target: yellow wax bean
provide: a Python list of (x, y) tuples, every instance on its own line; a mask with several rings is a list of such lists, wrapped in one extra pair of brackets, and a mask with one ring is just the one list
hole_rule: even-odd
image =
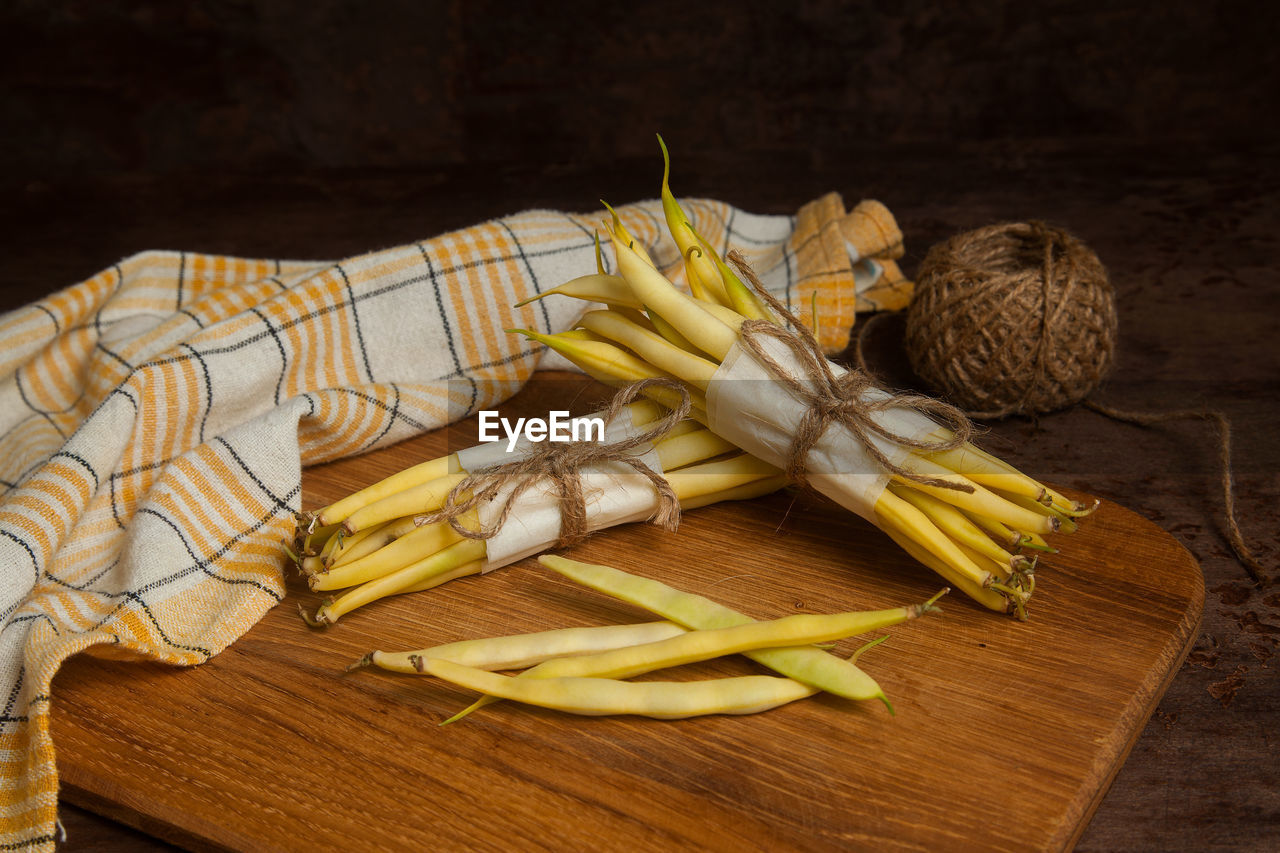
[(556, 337), (564, 341), (585, 341), (601, 343), (602, 342), (607, 343), (607, 340), (585, 329), (570, 329), (557, 333)]
[(657, 334), (656, 330), (647, 315), (642, 311), (625, 308), (615, 308), (611, 306), (606, 309), (594, 309), (597, 311), (602, 311), (609, 314), (616, 315), (623, 318), (647, 332), (653, 334)]
[(620, 273), (647, 308), (659, 314), (688, 340), (720, 362), (737, 340), (736, 332), (707, 311), (700, 302), (675, 288), (661, 273), (646, 264), (615, 235), (613, 240)]
[[(340, 528), (340, 524), (331, 524), (323, 526), (317, 526), (309, 532), (303, 533), (300, 549), (300, 556), (306, 557), (317, 556), (327, 544), (329, 540)], [(305, 526), (300, 522), (300, 526), (305, 530)]]
[(700, 355), (703, 353), (695, 345), (682, 335), (672, 326), (663, 319), (657, 312), (650, 310), (647, 315), (654, 329), (664, 338), (671, 343), (692, 354)]
[[(1055, 509), (1070, 516), (1081, 516), (1091, 514), (1098, 505), (1097, 501), (1090, 507), (1071, 500), (1025, 474), (1009, 463), (971, 444), (966, 444), (960, 448), (932, 454), (928, 456), (984, 485), (1039, 500), (1047, 497)], [(949, 439), (953, 433), (941, 428), (936, 435)]]
[(668, 410), (652, 400), (638, 399), (625, 406), (634, 426), (641, 426), (658, 420), (667, 415)]
[(604, 303), (613, 306), (635, 309), (644, 307), (639, 299), (634, 295), (624, 279), (617, 275), (595, 274), (582, 276), (516, 303), (513, 307), (520, 307), (553, 295), (561, 295), (593, 302)]
[(593, 375), (600, 373), (629, 383), (648, 378), (675, 378), (612, 344), (596, 341), (575, 340), (558, 335), (547, 335), (524, 329), (514, 329), (506, 331), (525, 336), (558, 351)]
[(435, 588), (453, 580), (468, 576), (480, 574), (486, 564), (486, 560), (476, 560), (410, 584), (400, 589), (389, 592), (386, 595), (394, 595), (426, 591)]
[(1021, 547), (1039, 551), (1046, 553), (1058, 553), (1057, 549), (1050, 546), (1046, 540), (1037, 534), (1032, 533), (1020, 532), (1022, 538)]
[(1092, 504), (1084, 504), (1069, 499), (1046, 485), (1045, 490), (1052, 503), (1052, 507), (1059, 512), (1069, 517), (1078, 518), (1090, 515), (1097, 510), (1100, 505), (1101, 501), (1095, 498)]
[[(340, 567), (374, 552), (416, 529), (417, 525), (413, 517), (404, 517), (387, 522), (374, 529), (373, 533), (352, 544), (348, 543), (336, 550), (330, 557), (327, 568), (331, 570)], [(357, 534), (349, 538), (354, 539)]]
[[(749, 617), (703, 597), (680, 591), (657, 581), (628, 574), (610, 567), (584, 563), (549, 554), (539, 557), (539, 563), (588, 587), (644, 608), (688, 628), (701, 630), (733, 626), (754, 621)], [(812, 647), (765, 649), (748, 652), (747, 657), (790, 678), (847, 698), (858, 700), (877, 698), (889, 705), (879, 684), (852, 663)]]
[(669, 232), (684, 258), (685, 268), (692, 293), (699, 300), (730, 305), (720, 274), (715, 265), (706, 255), (689, 225), (689, 218), (683, 211), (669, 186), (670, 160), (665, 144), (659, 135), (658, 140), (664, 156), (664, 169), (661, 191), (662, 205)]
[[(754, 622), (718, 629), (692, 631), (655, 641), (578, 657), (550, 659), (520, 674), (519, 678), (597, 677), (623, 679), (650, 672), (758, 649), (801, 646), (838, 640), (901, 623), (935, 609), (932, 600), (923, 604), (877, 611), (850, 612), (830, 615), (799, 614), (775, 620)], [(452, 721), (495, 700), (491, 697), (482, 699), (448, 721)]]
[(357, 532), (361, 529), (391, 520), (430, 512), (439, 508), (451, 490), (467, 476), (465, 471), (441, 477), (386, 496), (357, 510), (346, 519), (344, 526), (351, 532)]
[[(971, 548), (965, 543), (957, 541), (955, 546), (976, 565), (992, 574), (996, 583), (1008, 583), (1012, 572), (1008, 564), (995, 561), (987, 555)], [(1024, 558), (1024, 560), (1013, 567), (1013, 571), (1022, 572), (1031, 567), (1031, 561)]]
[(592, 311), (586, 313), (579, 322), (582, 327), (596, 334), (621, 344), (655, 367), (682, 379), (703, 391), (707, 389), (711, 378), (718, 368), (718, 364), (688, 352), (654, 332), (647, 330), (613, 311)]
[(933, 486), (896, 476), (895, 480), (960, 508), (995, 518), (1019, 530), (1041, 533), (1052, 533), (1057, 531), (1060, 525), (1055, 517), (1019, 506), (999, 496), (982, 486), (942, 466), (920, 457), (907, 456), (901, 463), (904, 468), (913, 473), (940, 479), (967, 486), (973, 490), (969, 492)]
[[(686, 226), (715, 265), (725, 289), (729, 307), (746, 318), (763, 320), (776, 323), (777, 319), (763, 302), (755, 291), (746, 285), (705, 239), (687, 222)], [(816, 338), (817, 332), (816, 326), (813, 330)]]
[(358, 544), (384, 525), (377, 525), (362, 530), (357, 533), (350, 533), (344, 528), (337, 534), (331, 537), (320, 554), (321, 561), (327, 566), (331, 561), (335, 552), (340, 548), (346, 546), (349, 541), (354, 544)]
[(386, 596), (430, 587), (437, 584), (420, 585), (455, 571), (469, 563), (477, 562), (476, 571), (487, 552), (484, 540), (465, 539), (394, 572), (363, 584), (324, 604), (316, 613), (315, 621), (324, 624), (336, 622), (340, 617), (356, 609)]
[(606, 651), (586, 656), (553, 660), (538, 665), (520, 676), (537, 678), (591, 676), (623, 679), (654, 671), (758, 649), (808, 645), (838, 640), (895, 625), (915, 618), (933, 607), (932, 603), (874, 611), (858, 611), (833, 614), (797, 614), (773, 620), (750, 622), (724, 628), (688, 631), (665, 639)]
[(764, 478), (738, 486), (720, 491), (681, 499), (681, 506), (685, 511), (724, 501), (749, 500), (772, 493), (784, 487), (788, 482), (785, 475), (780, 474)]
[[(601, 202), (611, 215), (612, 228), (636, 253), (649, 266), (657, 268), (655, 264), (642, 243), (634, 238), (625, 227), (614, 208), (602, 199)], [(597, 252), (599, 252), (598, 231), (596, 237), (597, 243)]]
[(691, 500), (703, 495), (720, 492), (779, 475), (781, 471), (768, 463), (746, 454), (741, 454), (726, 459), (691, 465), (665, 473), (665, 477), (681, 501)]
[[(1035, 499), (1044, 494), (1044, 487), (1029, 477), (988, 454), (981, 452), (975, 446), (966, 443), (960, 447), (926, 454), (926, 458), (981, 485), (1015, 494), (1021, 494)], [(952, 434), (949, 430), (939, 429), (933, 436), (943, 440), (950, 438)]]
[[(1032, 480), (1043, 489), (1044, 495), (1048, 497), (1055, 508), (1064, 513), (1074, 516), (1087, 515), (1095, 510), (1098, 504), (1096, 500), (1092, 506), (1087, 506), (1071, 500), (1062, 495), (1049, 487)], [(1003, 469), (1013, 474), (1025, 476), (1013, 466), (1004, 460), (994, 456), (978, 448), (971, 448), (975, 454), (983, 457), (992, 466)], [(1027, 495), (1041, 500), (1042, 495)]]
[[(461, 540), (462, 536), (446, 521), (419, 527), (383, 547), (349, 563), (309, 578), (308, 583), (312, 589), (320, 591), (343, 589), (377, 579), (428, 557)], [(474, 511), (458, 521), (465, 526), (473, 525), (475, 515)]]
[[(702, 303), (701, 307), (727, 327), (736, 335), (746, 318), (735, 310), (715, 303)], [(723, 360), (722, 355), (718, 360)]]
[(460, 470), (456, 456), (450, 455), (418, 464), (401, 471), (325, 507), (316, 516), (319, 523), (325, 525), (343, 522), (355, 511), (373, 502), (417, 485), (433, 481)]
[(602, 247), (598, 231), (593, 231), (593, 240), (594, 244), (597, 273), (601, 275), (606, 275), (606, 270)]
[(637, 715), (663, 719), (676, 719), (711, 714), (746, 714), (759, 712), (812, 695), (817, 689), (791, 679), (759, 675), (684, 682), (630, 682), (598, 678), (538, 679), (514, 678), (437, 659), (424, 661), (424, 666), (431, 674), (461, 686), (487, 694), (528, 704), (584, 715)]
[(974, 513), (961, 509), (960, 511), (977, 526), (985, 531), (996, 541), (1002, 544), (1005, 549), (1011, 551), (1017, 549), (1023, 544), (1024, 534), (999, 521), (980, 514)]
[[(344, 528), (334, 535), (329, 537), (319, 554), (321, 562), (327, 564), (327, 563), (336, 549), (343, 545), (346, 540), (353, 536)], [(370, 532), (367, 530), (362, 532), (361, 539)]]
[(394, 652), (372, 651), (352, 666), (372, 665), (387, 670), (410, 674), (421, 674), (422, 659), (443, 659), (484, 670), (521, 669), (555, 658), (580, 655), (589, 655), (624, 647), (651, 643), (684, 633), (685, 629), (669, 621), (655, 621), (646, 623), (565, 628), (499, 637), (460, 641), (411, 651)]
[(1060, 524), (1059, 532), (1069, 534), (1075, 532), (1078, 528), (1078, 523), (1070, 516), (1058, 510), (1056, 506), (1019, 495), (1004, 495), (1008, 500), (1031, 511), (1049, 514), (1056, 518)]
[(735, 445), (706, 429), (699, 429), (676, 436), (668, 436), (654, 446), (665, 473), (730, 452), (738, 450)]
[(1007, 575), (1008, 571), (1027, 562), (1026, 558), (1015, 555), (1004, 549), (962, 512), (951, 505), (923, 493), (892, 482), (888, 487), (893, 494), (911, 504), (926, 515), (942, 532), (958, 543), (966, 546), (996, 562), (1002, 568), (1001, 577)]
[[(704, 431), (706, 428), (697, 421), (691, 418), (686, 418), (675, 425), (654, 445), (659, 448), (664, 442), (671, 441), (675, 441), (683, 436)], [(641, 423), (634, 426), (645, 426), (646, 424)]]
[(932, 570), (983, 606), (997, 612), (1006, 613), (1014, 610), (1013, 604), (998, 591), (979, 586), (969, 577), (959, 572), (927, 550), (922, 547), (905, 532), (895, 527), (895, 521), (876, 512), (878, 526), (913, 559)]
[(877, 516), (890, 519), (896, 528), (907, 535), (925, 549), (950, 566), (954, 571), (967, 577), (979, 587), (987, 587), (994, 581), (990, 572), (977, 565), (962, 552), (954, 541), (935, 526), (928, 516), (887, 489), (879, 496), (874, 509)]
[[(563, 334), (549, 336), (527, 330), (507, 330), (513, 333), (523, 334), (555, 349), (593, 378), (603, 383), (616, 387), (621, 387), (646, 378), (676, 378), (657, 369), (613, 344), (604, 342), (584, 342), (564, 339)], [(673, 389), (661, 386), (651, 386), (644, 389), (644, 395), (668, 408), (678, 407), (678, 396)], [(706, 423), (706, 406), (705, 395), (696, 389), (687, 389), (694, 409), (689, 416)]]
[(983, 515), (962, 510), (969, 519), (995, 537), (1005, 535), (1011, 543), (1010, 548), (1028, 548), (1047, 553), (1058, 553), (1043, 538), (1037, 534), (1016, 530), (999, 521)]

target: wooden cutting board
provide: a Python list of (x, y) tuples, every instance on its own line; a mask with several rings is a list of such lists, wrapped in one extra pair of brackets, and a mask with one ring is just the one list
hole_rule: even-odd
[[(1121, 506), (1106, 504), (1040, 568), (1032, 618), (1027, 624), (987, 612), (953, 593), (941, 613), (898, 627), (860, 662), (885, 688), (897, 711), (822, 695), (754, 716), (662, 721), (634, 718), (583, 718), (503, 702), (446, 728), (435, 724), (470, 702), (470, 694), (432, 679), (343, 668), (370, 648), (407, 649), (460, 639), (568, 626), (648, 620), (650, 615), (554, 576), (531, 559), (488, 575), (377, 603), (320, 632), (306, 628), (297, 615), (298, 601), (313, 608), (318, 598), (294, 581), (288, 599), (220, 656), (192, 670), (80, 657), (68, 661), (54, 682), (53, 728), (64, 797), (186, 846), (244, 849), (700, 849), (1063, 850), (1073, 845), (1194, 640), (1204, 599), (1199, 566), (1170, 535)], [(758, 618), (894, 606), (924, 600), (943, 585), (869, 524), (817, 498), (784, 494), (689, 512), (677, 535), (636, 524), (597, 535), (571, 551), (575, 558), (612, 565), (706, 595)], [(303, 506), (318, 506), (410, 464), (475, 442), (475, 422), (466, 422), (376, 453), (306, 471)], [(580, 381), (540, 382), (503, 407), (504, 413), (529, 414), (565, 407), (584, 413), (601, 392)], [(670, 678), (758, 672), (743, 658), (690, 666)], [(836, 648), (846, 654), (860, 643), (850, 639)]]

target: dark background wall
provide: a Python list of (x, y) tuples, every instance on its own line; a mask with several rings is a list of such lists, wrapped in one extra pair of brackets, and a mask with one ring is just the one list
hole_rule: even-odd
[(818, 165), (871, 147), (1052, 139), (1081, 146), (1112, 139), (1132, 144), (1253, 147), (1268, 130), (1280, 91), (1276, 15), (1270, 4), (1242, 0), (1173, 2), (948, 2), (905, 0), (894, 3), (787, 2), (503, 3), (496, 0), (383, 0), (363, 2), (269, 0), (84, 2), (19, 1), (5, 4), (0, 19), (7, 47), (0, 55), (0, 174), (6, 182), (108, 172), (302, 171), (316, 169), (406, 169), (465, 163), (600, 163), (653, 153), (653, 131), (662, 130), (677, 148), (802, 154)]

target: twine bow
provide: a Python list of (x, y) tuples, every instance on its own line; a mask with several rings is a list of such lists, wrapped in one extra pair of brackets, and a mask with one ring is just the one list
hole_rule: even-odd
[[(749, 319), (740, 326), (740, 346), (807, 407), (789, 449), (785, 473), (797, 483), (806, 484), (806, 456), (833, 423), (840, 423), (859, 441), (869, 456), (891, 474), (925, 485), (972, 493), (972, 486), (914, 472), (890, 460), (873, 441), (874, 435), (903, 447), (928, 453), (955, 449), (966, 443), (973, 433), (972, 423), (957, 407), (920, 394), (901, 393), (868, 400), (866, 393), (877, 387), (863, 371), (851, 370), (838, 375), (813, 334), (766, 288), (737, 252), (731, 252), (728, 258), (772, 311), (790, 324), (791, 328), (770, 321)], [(873, 415), (895, 408), (905, 408), (934, 417), (952, 430), (952, 438), (935, 440), (906, 437), (884, 427)], [(803, 367), (803, 380), (793, 375), (767, 352), (761, 341), (770, 337), (786, 345)]]
[[(649, 387), (662, 386), (673, 390), (680, 396), (680, 404), (647, 430), (612, 442), (548, 442), (518, 459), (482, 468), (472, 472), (452, 489), (438, 511), (416, 518), (418, 526), (445, 521), (458, 533), (467, 539), (486, 540), (494, 537), (507, 521), (519, 497), (527, 490), (544, 479), (549, 480), (559, 494), (561, 523), (557, 547), (567, 547), (586, 537), (590, 533), (581, 473), (588, 466), (613, 462), (624, 464), (647, 478), (657, 493), (659, 505), (648, 521), (669, 530), (676, 530), (680, 519), (679, 499), (666, 479), (643, 462), (634, 452), (646, 444), (659, 440), (687, 416), (691, 408), (690, 394), (680, 382), (664, 378), (650, 378), (633, 383), (616, 394), (602, 416), (607, 426), (641, 393)], [(490, 524), (468, 529), (462, 522), (462, 517), (473, 509), (496, 499), (501, 491), (511, 486), (497, 515)]]

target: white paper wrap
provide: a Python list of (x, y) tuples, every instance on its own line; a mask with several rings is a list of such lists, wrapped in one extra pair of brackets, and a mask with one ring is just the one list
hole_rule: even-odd
[[(712, 378), (707, 394), (708, 427), (715, 433), (765, 461), (785, 469), (796, 430), (808, 407), (736, 343)], [(891, 477), (867, 452), (861, 441), (841, 423), (832, 422), (806, 456), (806, 475), (812, 487), (841, 505), (874, 523), (874, 505)], [(919, 440), (938, 428), (938, 423), (910, 409), (892, 409), (872, 414), (874, 420), (895, 435)], [(813, 388), (803, 366), (788, 346), (775, 338), (760, 337), (762, 348), (791, 375)], [(899, 464), (911, 452), (907, 448), (873, 435), (872, 442), (892, 463)], [(868, 399), (882, 399), (890, 395), (878, 389), (870, 389), (864, 397)], [(838, 376), (847, 372), (832, 364)]]
[[(548, 479), (527, 488), (515, 501), (508, 518), (499, 531), (486, 542), (486, 559), (482, 574), (553, 547), (560, 538), (561, 518), (559, 492)], [(609, 462), (585, 466), (580, 473), (589, 530), (594, 532), (614, 525), (645, 520), (652, 516), (659, 504), (658, 495), (651, 480), (625, 463)], [(468, 448), (457, 453), (460, 465), (468, 474), (492, 465), (518, 460), (540, 445), (522, 440), (508, 453), (505, 439)], [(604, 443), (612, 443), (647, 432), (653, 425), (633, 426), (629, 412), (623, 411), (605, 430)], [(513, 484), (500, 490), (495, 499), (476, 508), (480, 525), (486, 528), (495, 522), (513, 488)], [(635, 456), (654, 472), (663, 473), (659, 455), (647, 442), (636, 449)]]

